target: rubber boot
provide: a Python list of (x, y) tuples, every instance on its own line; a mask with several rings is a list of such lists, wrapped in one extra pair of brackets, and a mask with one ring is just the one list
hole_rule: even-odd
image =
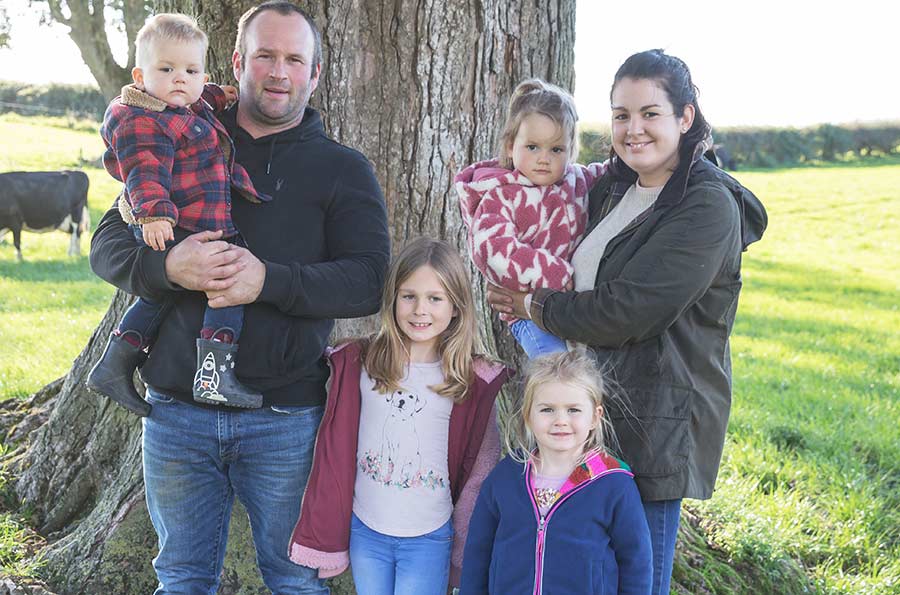
[(234, 370), (238, 348), (236, 344), (201, 339), (197, 339), (197, 371), (194, 378), (193, 397), (196, 402), (242, 408), (258, 408), (262, 406), (263, 395), (246, 387), (238, 381)]
[(152, 406), (144, 400), (136, 390), (134, 386), (133, 377), (135, 370), (143, 364), (147, 357), (146, 352), (124, 339), (122, 335), (112, 334), (102, 356), (88, 374), (87, 383), (88, 388), (107, 397), (132, 413), (142, 417), (149, 416)]

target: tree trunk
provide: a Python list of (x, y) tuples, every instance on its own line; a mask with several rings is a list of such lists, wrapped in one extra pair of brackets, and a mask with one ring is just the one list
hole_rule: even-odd
[[(491, 156), (510, 92), (521, 78), (536, 76), (572, 88), (575, 0), (532, 2), (457, 0), (406, 2), (360, 2), (356, 0), (316, 0), (305, 4), (323, 29), (324, 67), (313, 103), (321, 111), (330, 136), (363, 152), (372, 160), (387, 200), (394, 250), (414, 235), (445, 237), (465, 253), (465, 235), (452, 185), (452, 177), (464, 164)], [(130, 300), (120, 292), (65, 380), (46, 423), (31, 434), (28, 446), (12, 461), (19, 476), (15, 489), (50, 544), (45, 550), (47, 579), (60, 594), (148, 593), (156, 582), (150, 564), (155, 548), (155, 536), (146, 513), (140, 466), (140, 422), (113, 404), (84, 390), (84, 379)], [(238, 17), (253, 2), (198, 0), (157, 2), (160, 10), (178, 9), (195, 15), (210, 37), (209, 71), (214, 81), (230, 82), (230, 60)], [(221, 593), (264, 593), (255, 565), (245, 514), (236, 507)], [(483, 305), (483, 283), (473, 270), (481, 321), (489, 349), (513, 361), (512, 342)], [(373, 329), (373, 321), (340, 321), (334, 336), (356, 335)], [(350, 593), (346, 576), (335, 593)]]

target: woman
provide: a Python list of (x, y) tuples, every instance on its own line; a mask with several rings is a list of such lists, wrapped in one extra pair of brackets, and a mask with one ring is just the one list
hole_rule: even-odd
[(682, 498), (711, 498), (719, 465), (731, 402), (730, 336), (741, 286), (741, 251), (760, 238), (767, 222), (765, 210), (755, 196), (701, 156), (709, 144), (710, 128), (700, 110), (690, 73), (684, 62), (657, 49), (631, 55), (616, 73), (611, 93), (613, 143), (610, 170), (590, 195), (590, 229), (573, 257), (576, 290), (564, 292), (543, 289), (527, 295), (491, 286), (488, 298), (495, 310), (532, 320), (543, 329), (561, 338), (585, 344), (621, 389), (623, 400), (610, 411), (624, 459), (634, 470), (651, 533), (654, 566), (653, 593), (668, 594)]

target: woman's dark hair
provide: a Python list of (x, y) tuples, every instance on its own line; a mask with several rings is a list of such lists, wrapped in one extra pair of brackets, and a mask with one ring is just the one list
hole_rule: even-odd
[[(657, 83), (664, 91), (673, 108), (675, 117), (683, 116), (686, 104), (694, 105), (694, 119), (691, 127), (681, 138), (679, 144), (679, 164), (690, 163), (694, 151), (698, 144), (705, 141), (710, 135), (711, 129), (700, 108), (697, 97), (698, 91), (692, 80), (689, 68), (680, 58), (666, 54), (662, 49), (654, 49), (634, 54), (625, 60), (616, 73), (610, 93), (610, 100), (617, 84), (623, 79), (644, 80), (651, 80)], [(615, 170), (624, 165), (611, 148), (610, 157)]]

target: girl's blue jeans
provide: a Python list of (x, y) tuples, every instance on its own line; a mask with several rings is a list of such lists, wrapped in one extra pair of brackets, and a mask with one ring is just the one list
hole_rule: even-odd
[[(171, 308), (171, 300), (156, 302), (139, 297), (129, 308), (124, 315), (118, 327), (119, 335), (128, 331), (136, 331), (140, 333), (144, 341), (151, 344), (156, 337), (160, 324)], [(232, 306), (223, 308), (206, 308), (204, 313), (203, 328), (215, 330), (225, 327), (233, 330), (233, 342), (237, 344), (242, 330), (244, 310), (243, 306)], [(131, 225), (132, 230), (139, 243), (144, 245), (141, 229), (139, 225)]]
[(264, 583), (273, 594), (327, 595), (328, 591), (316, 570), (295, 564), (288, 558), (288, 546), (300, 509), (301, 499), (311, 467), (315, 440), (324, 407), (276, 406), (230, 411), (203, 408), (176, 400), (150, 387), (146, 397), (153, 410), (143, 421), (143, 466), (148, 512), (159, 539), (159, 553), (152, 563), (160, 583), (154, 595), (207, 595), (216, 593), (223, 565), (233, 500), (238, 497), (249, 517), (259, 567)]
[(528, 357), (532, 359), (549, 354), (567, 351), (567, 346), (566, 341), (543, 330), (530, 320), (520, 320), (510, 324), (510, 330), (513, 335)]
[(367, 526), (353, 514), (352, 519), (349, 555), (354, 582), (358, 595), (446, 595), (448, 586), (453, 532), (451, 520), (433, 532), (418, 537), (393, 537), (376, 532)]
[(653, 577), (651, 595), (669, 595), (676, 541), (680, 520), (681, 499), (660, 501), (642, 501), (650, 532), (652, 552)]

